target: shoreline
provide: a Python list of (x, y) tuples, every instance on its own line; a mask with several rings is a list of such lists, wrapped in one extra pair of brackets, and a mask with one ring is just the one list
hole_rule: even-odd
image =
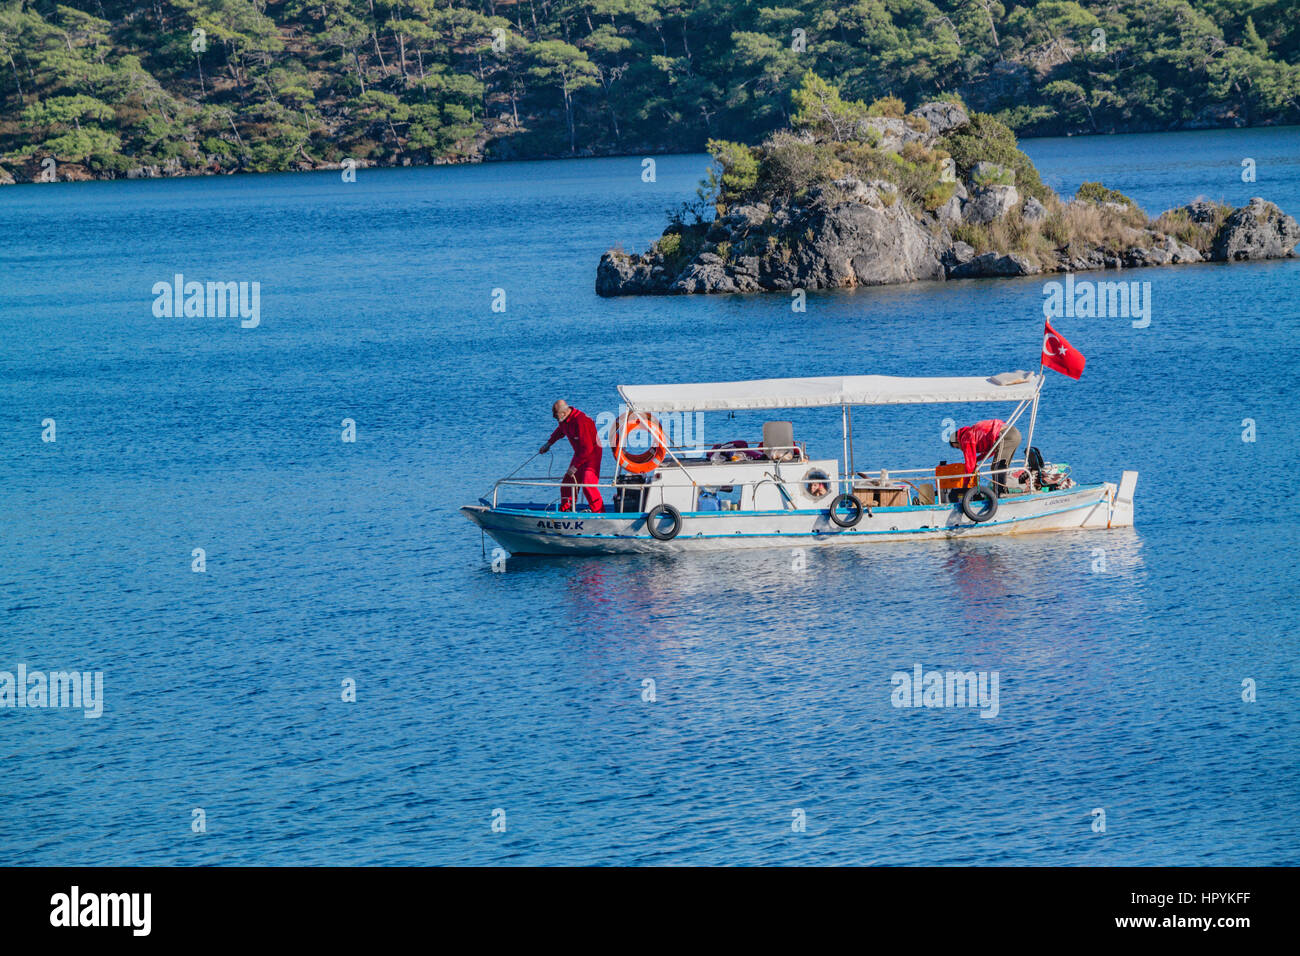
[[(77, 172), (72, 176), (58, 176), (54, 179), (19, 178), (4, 160), (0, 160), (0, 186), (37, 185), (82, 182), (106, 182), (240, 176), (259, 176), (340, 171), (344, 168), (341, 162), (328, 162), (309, 167), (299, 166), (276, 170), (209, 169), (184, 168), (172, 171), (162, 169), (143, 175), (93, 175), (78, 164), (63, 164)], [(487, 151), (474, 158), (426, 163), (378, 162), (357, 162), (356, 170), (434, 168), (444, 166), (476, 166), (492, 164), (670, 156), (707, 155), (707, 151), (674, 151), (666, 149), (607, 151), (585, 150), (573, 155), (554, 154), (528, 155), (493, 155)], [(1300, 129), (1300, 123), (1260, 123), (1223, 126), (1183, 127), (1156, 129), (1130, 129), (1091, 133), (1064, 133), (1018, 137), (1020, 141), (1063, 139), (1084, 139), (1165, 134), (1192, 134), (1249, 130)], [(155, 167), (137, 167), (151, 171)]]

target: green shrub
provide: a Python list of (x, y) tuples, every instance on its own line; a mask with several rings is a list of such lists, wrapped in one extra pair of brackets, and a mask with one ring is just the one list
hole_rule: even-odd
[(1214, 204), (1214, 217), (1210, 222), (1203, 224), (1192, 221), (1185, 209), (1181, 208), (1168, 210), (1160, 215), (1152, 224), (1152, 228), (1167, 235), (1172, 235), (1178, 240), (1195, 248), (1204, 255), (1208, 255), (1212, 243), (1223, 223), (1232, 212), (1232, 207), (1220, 202)]
[(956, 182), (936, 182), (928, 188), (923, 198), (923, 207), (930, 212), (934, 212), (948, 202), (952, 197), (956, 189)]
[(1030, 159), (1018, 148), (1014, 133), (1006, 126), (987, 113), (972, 113), (970, 124), (951, 131), (940, 141), (940, 145), (951, 155), (963, 176), (968, 176), (972, 168), (980, 161), (988, 161), (1008, 167), (1013, 171), (1018, 189), (1023, 193), (1046, 203), (1053, 193), (1043, 184)]
[(238, 154), (234, 144), (215, 136), (208, 136), (202, 142), (202, 148), (204, 152), (225, 162), (232, 162)]
[(714, 164), (710, 166), (707, 177), (701, 184), (701, 196), (716, 202), (730, 203), (750, 192), (756, 186), (758, 179), (759, 162), (755, 151), (747, 145), (723, 140), (710, 139), (707, 144), (707, 150), (712, 156)]
[(704, 237), (708, 227), (707, 223), (689, 226), (674, 225), (654, 243), (653, 250), (661, 255), (667, 268), (671, 271), (676, 271), (694, 258), (706, 244)]
[(1085, 182), (1079, 187), (1075, 198), (1080, 201), (1090, 202), (1100, 204), (1109, 202), (1136, 208), (1137, 204), (1130, 198), (1118, 191), (1104, 187), (1100, 182)]
[(1059, 247), (1067, 245), (1071, 239), (1071, 233), (1065, 218), (1061, 212), (1057, 211), (1050, 214), (1040, 225), (1040, 231), (1050, 242)]
[(951, 233), (954, 240), (965, 242), (974, 248), (976, 255), (989, 251), (991, 247), (991, 240), (989, 230), (986, 225), (967, 223), (961, 223), (954, 227)]
[(788, 133), (776, 133), (763, 144), (758, 176), (758, 188), (768, 197), (798, 198), (804, 195), (811, 186), (840, 177), (844, 167), (836, 158), (833, 150), (826, 145), (807, 143)]
[(874, 101), (867, 110), (867, 115), (875, 117), (902, 118), (906, 115), (906, 104), (900, 98), (892, 96), (885, 96)]
[(933, 162), (936, 158), (934, 153), (919, 141), (913, 141), (904, 144), (899, 152), (900, 157), (909, 162), (915, 164)]
[(672, 259), (679, 253), (681, 246), (681, 237), (680, 233), (669, 233), (662, 236), (654, 244), (654, 250), (666, 259)]
[(942, 162), (947, 158), (945, 153), (927, 148), (919, 143), (907, 143), (899, 153), (882, 152), (861, 143), (835, 144), (834, 155), (845, 172), (865, 181), (876, 179), (885, 180), (895, 185), (906, 202), (915, 209), (925, 207), (930, 190), (940, 183)]
[(1015, 175), (1013, 171), (1004, 166), (996, 169), (986, 168), (972, 175), (972, 183), (978, 186), (1015, 185)]

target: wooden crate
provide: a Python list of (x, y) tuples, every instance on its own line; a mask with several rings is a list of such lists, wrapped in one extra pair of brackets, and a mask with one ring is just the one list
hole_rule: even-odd
[(909, 505), (908, 488), (904, 486), (894, 487), (871, 487), (857, 486), (853, 492), (854, 497), (865, 507), (900, 507)]

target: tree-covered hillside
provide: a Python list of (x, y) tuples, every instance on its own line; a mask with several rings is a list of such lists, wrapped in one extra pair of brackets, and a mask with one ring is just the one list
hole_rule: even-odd
[(1028, 0), (853, 0), (836, 4), (796, 0), (772, 7), (732, 0), (215, 0), (0, 0), (0, 163), (20, 179), (37, 178), (53, 158), (59, 176), (308, 168), (352, 158), (362, 163), (397, 164), (512, 156), (699, 150), (711, 137), (753, 142), (789, 121), (790, 93), (808, 68), (835, 80), (847, 96), (871, 100), (889, 93), (910, 102), (956, 92), (973, 108), (994, 114), (1023, 135), (1293, 122), (1300, 120), (1300, 36), (1294, 0)]

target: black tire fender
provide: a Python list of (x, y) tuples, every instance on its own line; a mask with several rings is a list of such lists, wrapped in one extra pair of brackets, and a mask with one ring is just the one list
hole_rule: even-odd
[[(842, 493), (832, 501), (829, 510), (829, 515), (832, 522), (842, 528), (849, 528), (858, 524), (863, 516), (863, 507), (860, 501), (852, 495), (847, 493)], [(841, 507), (847, 507), (852, 512), (848, 517), (842, 516), (838, 513)]]
[[(976, 523), (981, 523), (989, 520), (997, 514), (999, 500), (995, 490), (985, 485), (976, 485), (966, 490), (961, 500), (961, 508), (966, 517)], [(974, 505), (978, 499), (983, 499), (986, 503), (983, 508), (977, 510)]]
[[(670, 505), (660, 504), (651, 509), (646, 515), (646, 527), (652, 537), (662, 541), (670, 540), (676, 537), (682, 528), (682, 517), (678, 509)], [(672, 519), (672, 524), (669, 530), (663, 532), (657, 528), (656, 520), (662, 516), (666, 516)]]

